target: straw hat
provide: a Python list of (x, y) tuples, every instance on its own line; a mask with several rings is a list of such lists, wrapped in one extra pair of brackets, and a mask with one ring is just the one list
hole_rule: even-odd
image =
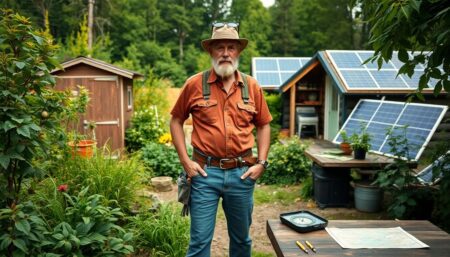
[(241, 46), (241, 51), (244, 50), (248, 43), (248, 40), (244, 38), (239, 38), (239, 36), (238, 32), (235, 28), (226, 26), (224, 26), (220, 28), (214, 28), (210, 39), (206, 39), (201, 42), (202, 46), (204, 50), (209, 51), (209, 49), (211, 45), (214, 41), (223, 40), (235, 40), (239, 42)]

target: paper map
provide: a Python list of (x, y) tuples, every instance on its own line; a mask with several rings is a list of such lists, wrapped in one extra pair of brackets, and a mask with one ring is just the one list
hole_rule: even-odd
[(366, 248), (429, 248), (429, 246), (425, 244), (404, 230), (400, 227), (388, 228), (343, 228), (345, 229), (331, 227), (327, 227), (326, 230), (333, 239), (343, 248), (355, 249)]

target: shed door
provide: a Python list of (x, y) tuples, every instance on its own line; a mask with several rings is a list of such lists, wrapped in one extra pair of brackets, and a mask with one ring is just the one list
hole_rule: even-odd
[(326, 76), (325, 97), (325, 112), (324, 127), (325, 125), (324, 134), (324, 139), (329, 140), (333, 140), (337, 134), (339, 129), (339, 94), (337, 88), (331, 81), (329, 76)]
[(95, 130), (96, 138), (98, 143), (97, 146), (102, 148), (106, 143), (113, 149), (123, 148), (123, 140), (121, 131), (120, 112), (121, 110), (120, 93), (117, 76), (110, 76), (112, 77), (96, 78), (89, 78), (83, 79), (83, 84), (89, 91), (90, 100), (84, 118), (85, 129), (89, 122), (95, 122), (96, 126)]

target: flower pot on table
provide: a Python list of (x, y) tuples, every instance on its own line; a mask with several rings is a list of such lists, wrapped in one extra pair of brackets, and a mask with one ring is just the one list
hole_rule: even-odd
[(354, 148), (354, 158), (358, 160), (364, 160), (366, 157), (366, 153), (367, 151), (363, 149), (356, 148), (355, 150)]

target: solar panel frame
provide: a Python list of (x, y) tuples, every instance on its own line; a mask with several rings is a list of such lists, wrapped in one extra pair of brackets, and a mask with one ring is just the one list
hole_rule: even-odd
[[(420, 146), (416, 149), (411, 148), (410, 159), (417, 161), (420, 157), (446, 112), (449, 107), (442, 105), (436, 105), (413, 103), (407, 103), (391, 101), (367, 99), (361, 99), (356, 106), (341, 128), (339, 132), (333, 140), (333, 143), (339, 144), (342, 140), (340, 133), (344, 129), (350, 137), (354, 133), (360, 133), (363, 126), (369, 134), (379, 136), (375, 138), (372, 136), (372, 145), (370, 151), (379, 154), (396, 157), (390, 150), (387, 144), (389, 137), (384, 134), (384, 139), (379, 139), (383, 136), (382, 128), (389, 128), (394, 129), (394, 133), (398, 133), (398, 129), (404, 127), (406, 120), (414, 121), (414, 124), (408, 124), (406, 130), (409, 146), (413, 146), (414, 143), (420, 143)], [(418, 115), (422, 113), (417, 109), (426, 111), (422, 116)], [(387, 115), (390, 111), (395, 111), (395, 114)], [(388, 117), (387, 121), (382, 119)]]
[[(252, 74), (259, 83), (262, 88), (277, 88), (282, 85), (287, 81), (312, 58), (306, 57), (253, 57), (252, 60)], [(279, 79), (271, 78), (267, 77), (270, 76), (277, 76)]]

